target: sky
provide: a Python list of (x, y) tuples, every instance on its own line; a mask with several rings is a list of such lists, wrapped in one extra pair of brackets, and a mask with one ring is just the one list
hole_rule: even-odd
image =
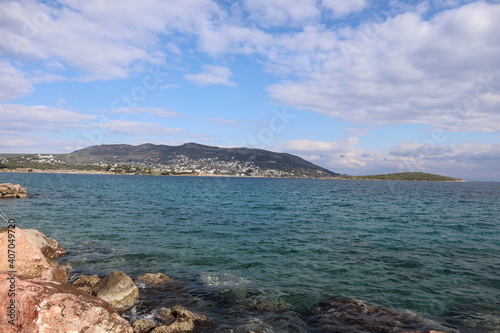
[(482, 1), (445, 0), (414, 1), (334, 0), (127, 0), (120, 1), (86, 0), (10, 1), (0, 0), (0, 153), (67, 153), (92, 145), (121, 143), (136, 145), (146, 143), (178, 145), (188, 142), (224, 147), (244, 146), (294, 154), (335, 172), (356, 175), (409, 171), (431, 172), (470, 180), (500, 181), (500, 0)]

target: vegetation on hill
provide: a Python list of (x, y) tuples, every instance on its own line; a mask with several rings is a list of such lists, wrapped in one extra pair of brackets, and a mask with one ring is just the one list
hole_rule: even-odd
[(450, 181), (454, 182), (457, 181), (461, 181), (460, 179), (439, 175), (435, 174), (419, 172), (403, 172), (399, 173), (394, 173), (377, 175), (359, 176), (352, 176), (342, 177), (347, 179), (368, 180), (381, 180), (404, 181)]
[(233, 176), (286, 177), (299, 177), (320, 178), (337, 177), (341, 175), (320, 167), (297, 156), (285, 153), (279, 153), (260, 149), (246, 148), (225, 148), (202, 145), (194, 143), (188, 143), (178, 146), (174, 146), (147, 144), (136, 146), (121, 144), (92, 146), (67, 154), (55, 154), (51, 155), (33, 154), (29, 155), (15, 154), (0, 154), (0, 161), (9, 169), (55, 170), (84, 170), (117, 173), (134, 174), (177, 175), (210, 175)]
[(101, 162), (120, 164), (125, 163), (154, 168), (164, 174), (172, 174), (183, 173), (225, 175), (285, 177), (308, 177), (315, 178), (340, 176), (338, 174), (307, 161), (297, 156), (285, 153), (279, 153), (261, 149), (247, 148), (240, 147), (236, 148), (229, 148), (209, 146), (192, 143), (187, 143), (179, 146), (145, 144), (137, 146), (120, 144), (116, 145), (103, 145), (93, 146), (73, 152), (66, 157), (78, 160), (82, 158), (88, 159), (92, 157)]

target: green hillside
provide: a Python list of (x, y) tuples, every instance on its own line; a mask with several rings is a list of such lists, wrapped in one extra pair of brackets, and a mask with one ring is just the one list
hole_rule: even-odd
[(417, 172), (402, 172), (400, 173), (394, 173), (378, 175), (358, 176), (348, 176), (343, 178), (349, 179), (366, 180), (380, 180), (403, 181), (444, 181), (457, 182), (462, 180), (455, 178), (434, 174), (429, 173)]

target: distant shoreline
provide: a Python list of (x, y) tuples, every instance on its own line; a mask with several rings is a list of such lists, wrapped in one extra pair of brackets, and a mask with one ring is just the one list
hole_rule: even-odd
[[(320, 177), (316, 178), (308, 177), (283, 177), (261, 176), (235, 175), (210, 174), (204, 173), (192, 173), (163, 175), (149, 174), (118, 173), (108, 171), (88, 170), (62, 169), (57, 170), (53, 169), (44, 169), (21, 168), (17, 169), (0, 169), (0, 173), (25, 173), (48, 174), (83, 174), (90, 175), (88, 174), (101, 175), (127, 175), (132, 176), (139, 175), (162, 176), (177, 176), (200, 177), (220, 177), (253, 178), (294, 179), (321, 179), (340, 180), (387, 181), (404, 181), (427, 182), (456, 182), (463, 183), (468, 181), (459, 179), (452, 179), (451, 177), (439, 176), (444, 178), (442, 179), (394, 179), (372, 178), (377, 176), (353, 176), (331, 177)], [(383, 177), (388, 175), (379, 175)]]

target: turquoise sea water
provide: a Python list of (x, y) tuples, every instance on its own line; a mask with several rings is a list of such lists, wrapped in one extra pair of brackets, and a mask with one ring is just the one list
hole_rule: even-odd
[(0, 182), (20, 183), (28, 188), (30, 198), (0, 201), (0, 208), (22, 228), (35, 228), (60, 242), (67, 252), (61, 262), (70, 262), (76, 272), (107, 274), (116, 268), (134, 276), (150, 272), (162, 272), (184, 283), (186, 292), (195, 298), (191, 305), (226, 325), (241, 319), (222, 311), (231, 301), (221, 296), (221, 290), (241, 291), (222, 294), (260, 304), (259, 311), (251, 314), (279, 332), (280, 328), (261, 309), (274, 308), (290, 309), (301, 315), (313, 305), (331, 296), (354, 297), (371, 304), (399, 310), (408, 310), (465, 332), (494, 332), (500, 310), (500, 183), (475, 183), (399, 182), (289, 179), (78, 175), (0, 173)]

